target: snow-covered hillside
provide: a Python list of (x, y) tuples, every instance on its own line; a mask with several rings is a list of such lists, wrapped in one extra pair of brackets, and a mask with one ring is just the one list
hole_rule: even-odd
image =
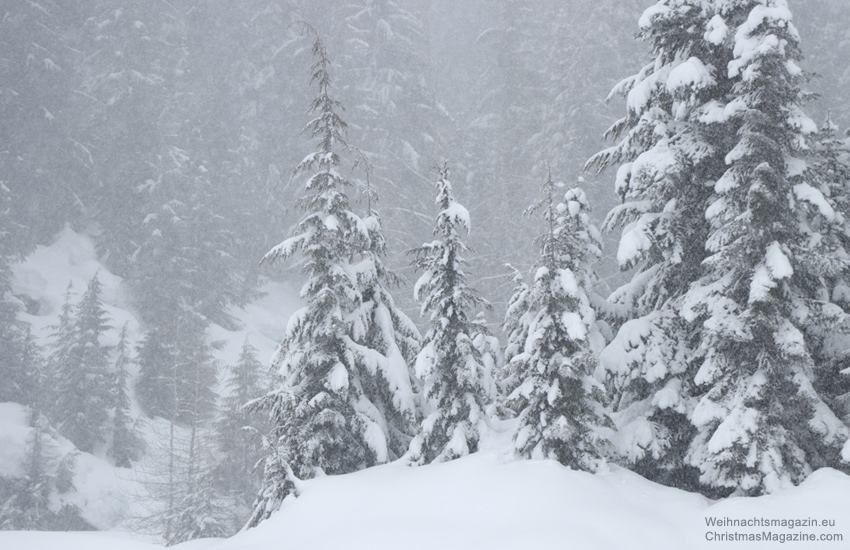
[[(483, 452), (448, 463), (413, 468), (394, 463), (343, 476), (319, 478), (301, 484), (301, 497), (287, 501), (278, 513), (258, 527), (224, 540), (197, 540), (175, 547), (187, 550), (271, 550), (281, 548), (305, 550), (393, 550), (542, 549), (683, 550), (699, 548), (785, 548), (782, 537), (794, 548), (846, 548), (850, 537), (850, 524), (845, 515), (850, 506), (850, 478), (833, 470), (820, 470), (798, 487), (760, 498), (734, 498), (715, 503), (697, 495), (653, 484), (628, 471), (613, 466), (596, 475), (572, 471), (552, 461), (514, 461), (496, 452)], [(144, 544), (115, 533), (54, 533), (0, 532), (0, 547), (21, 550), (152, 550), (158, 546)], [(720, 537), (736, 533), (744, 537), (771, 534), (767, 542), (723, 542)], [(828, 526), (794, 526), (792, 522), (812, 520), (834, 522)], [(727, 520), (766, 523), (749, 527), (721, 526)], [(818, 538), (837, 534), (844, 540), (824, 541)], [(817, 540), (790, 544), (798, 536)], [(706, 526), (708, 521), (718, 521), (715, 527)]]
[[(122, 326), (127, 322), (131, 343), (135, 343), (146, 327), (142, 327), (134, 310), (132, 300), (121, 278), (113, 274), (99, 261), (95, 247), (90, 239), (67, 228), (60, 232), (50, 246), (40, 246), (22, 262), (12, 267), (13, 277), (13, 294), (28, 298), (27, 313), (22, 317), (33, 325), (42, 344), (48, 342), (51, 326), (55, 324), (70, 284), (73, 294), (81, 295), (90, 279), (97, 274), (103, 286), (103, 303), (110, 317), (111, 330), (107, 334), (103, 345), (115, 345)], [(260, 290), (264, 296), (243, 308), (231, 312), (243, 327), (237, 331), (229, 331), (217, 325), (212, 326), (210, 339), (224, 341), (224, 345), (217, 353), (217, 358), (225, 364), (232, 364), (238, 356), (243, 341), (247, 336), (257, 350), (260, 361), (267, 362), (284, 332), (289, 315), (298, 307), (297, 293), (285, 284), (270, 283)]]
[[(143, 326), (133, 307), (133, 298), (121, 278), (111, 273), (98, 259), (94, 244), (86, 237), (67, 228), (59, 233), (51, 245), (39, 247), (23, 261), (11, 267), (13, 294), (25, 302), (25, 311), (19, 316), (32, 325), (35, 338), (42, 349), (48, 349), (66, 296), (70, 292), (74, 302), (84, 292), (89, 281), (96, 275), (102, 284), (102, 302), (108, 316), (108, 328), (102, 336), (101, 344), (112, 348), (118, 343), (121, 330), (126, 324), (129, 347), (134, 349), (147, 327)], [(133, 469), (117, 468), (98, 449), (94, 453), (78, 452), (72, 443), (49, 427), (42, 436), (49, 463), (57, 464), (65, 457), (74, 457), (73, 488), (65, 494), (51, 496), (51, 507), (57, 510), (66, 503), (78, 507), (84, 520), (97, 529), (127, 528), (145, 514), (145, 472), (155, 469), (156, 458), (149, 451)], [(213, 351), (219, 364), (224, 370), (236, 364), (245, 338), (257, 349), (257, 358), (267, 365), (290, 315), (298, 305), (297, 293), (282, 283), (268, 283), (263, 290), (263, 296), (247, 306), (232, 311), (240, 326), (239, 330), (231, 331), (211, 324), (207, 338), (220, 344)], [(0, 477), (12, 479), (23, 476), (28, 447), (34, 436), (27, 409), (16, 403), (0, 403)], [(135, 399), (131, 399), (131, 413), (148, 449), (161, 448), (163, 435), (168, 433), (167, 421), (145, 417)], [(133, 388), (138, 374), (136, 365), (130, 364), (129, 388)], [(18, 546), (0, 544), (0, 548), (14, 548)]]

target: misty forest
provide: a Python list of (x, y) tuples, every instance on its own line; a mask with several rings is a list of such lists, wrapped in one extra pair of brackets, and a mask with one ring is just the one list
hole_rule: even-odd
[(799, 485), (820, 470), (850, 473), (850, 10), (839, 0), (5, 0), (0, 17), (0, 529), (14, 531), (126, 530), (169, 545), (206, 537), (227, 537), (286, 514), (315, 481), (394, 462), (411, 472), (493, 451), (516, 462), (549, 460), (576, 472), (606, 472), (615, 467), (708, 500), (776, 494)]

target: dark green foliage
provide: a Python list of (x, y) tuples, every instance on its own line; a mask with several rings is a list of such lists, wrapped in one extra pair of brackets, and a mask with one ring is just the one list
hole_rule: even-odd
[(591, 345), (598, 332), (595, 313), (589, 301), (592, 280), (591, 263), (601, 252), (598, 232), (589, 222), (589, 206), (583, 191), (578, 188), (567, 190), (562, 201), (555, 194), (561, 190), (549, 176), (543, 184), (544, 199), (531, 211), (539, 208), (548, 231), (538, 239), (540, 254), (531, 285), (518, 285), (505, 325), (512, 328), (514, 345), (505, 356), (512, 390), (505, 403), (519, 416), (514, 441), (516, 452), (526, 458), (552, 458), (573, 469), (595, 471), (610, 453), (610, 432), (613, 426), (607, 414), (607, 398), (603, 387), (594, 377), (598, 364)]
[(429, 328), (416, 361), (416, 373), (423, 383), (423, 392), (428, 404), (425, 417), (410, 448), (409, 459), (412, 463), (424, 464), (451, 460), (477, 451), (481, 433), (488, 425), (488, 409), (495, 396), (495, 386), (492, 378), (491, 365), (487, 365), (475, 343), (479, 336), (489, 336), (485, 327), (476, 322), (473, 310), (485, 307), (485, 302), (467, 283), (467, 263), (464, 256), (469, 250), (463, 242), (461, 233), (470, 230), (469, 212), (455, 198), (447, 167), (442, 166), (436, 186), (436, 203), (439, 210), (434, 229), (435, 240), (411, 251), (414, 267), (422, 273), (415, 286), (415, 297), (421, 305), (421, 313), (428, 318)]

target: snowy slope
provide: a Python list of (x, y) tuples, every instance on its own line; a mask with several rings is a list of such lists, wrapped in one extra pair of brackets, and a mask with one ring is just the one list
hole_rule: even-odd
[[(97, 274), (102, 286), (101, 298), (109, 318), (110, 329), (105, 332), (101, 344), (108, 346), (117, 345), (122, 326), (127, 325), (130, 350), (134, 348), (146, 329), (132, 306), (132, 295), (123, 280), (109, 271), (98, 259), (95, 247), (90, 239), (67, 228), (59, 233), (50, 246), (40, 246), (22, 262), (12, 266), (13, 294), (25, 299), (27, 311), (20, 316), (32, 325), (35, 338), (43, 347), (49, 344), (70, 284), (73, 304), (78, 302), (90, 280)], [(131, 470), (113, 467), (101, 454), (80, 453), (76, 461), (73, 491), (63, 496), (61, 501), (79, 506), (85, 520), (98, 529), (110, 529), (127, 524), (128, 519), (145, 514), (143, 503), (144, 487), (138, 481), (147, 469), (153, 469), (152, 457), (146, 456)], [(236, 331), (229, 331), (217, 325), (210, 326), (209, 340), (223, 342), (215, 353), (221, 365), (227, 366), (236, 364), (245, 337), (256, 348), (259, 360), (267, 364), (284, 332), (289, 315), (300, 306), (296, 293), (285, 284), (270, 282), (261, 290), (265, 295), (243, 308), (231, 311), (242, 327)], [(27, 445), (33, 434), (25, 408), (13, 403), (0, 404), (0, 476), (21, 477)], [(166, 430), (161, 419), (150, 419), (143, 416), (133, 400), (132, 411), (134, 418), (141, 419), (139, 426), (149, 450), (161, 446), (157, 441)], [(51, 443), (60, 456), (75, 450), (70, 442), (60, 437)], [(129, 386), (133, 388), (137, 373), (131, 364)], [(0, 549), (17, 547), (0, 545)]]
[[(394, 463), (343, 476), (321, 478), (302, 483), (300, 498), (287, 501), (278, 513), (258, 527), (225, 540), (199, 540), (176, 546), (182, 550), (367, 549), (371, 550), (536, 549), (575, 549), (684, 550), (696, 548), (785, 548), (779, 540), (758, 544), (751, 542), (708, 542), (707, 532), (773, 533), (778, 535), (839, 533), (845, 541), (797, 543), (794, 548), (848, 548), (850, 525), (846, 512), (850, 507), (850, 478), (832, 470), (817, 471), (802, 486), (767, 497), (731, 499), (714, 503), (702, 497), (653, 484), (617, 466), (597, 475), (571, 471), (551, 461), (508, 461), (498, 453), (480, 453), (453, 462), (413, 468)], [(43, 550), (61, 547), (66, 550), (137, 550), (156, 548), (117, 538), (115, 533), (69, 534), (23, 533), (0, 533), (0, 548)], [(813, 518), (836, 520), (835, 527), (772, 527), (706, 528), (706, 518), (789, 520)]]
[[(127, 322), (129, 335), (133, 346), (144, 331), (132, 306), (132, 296), (121, 278), (113, 274), (98, 261), (94, 244), (86, 237), (68, 228), (61, 231), (50, 246), (40, 246), (22, 262), (13, 266), (13, 294), (27, 297), (30, 301), (25, 319), (32, 324), (41, 343), (48, 343), (51, 325), (56, 323), (70, 282), (75, 303), (81, 296), (92, 277), (97, 274), (103, 289), (102, 297), (112, 328), (106, 335), (103, 345), (116, 345), (122, 325)], [(269, 282), (260, 290), (264, 295), (254, 302), (231, 312), (243, 327), (238, 331), (228, 331), (217, 325), (211, 327), (210, 340), (224, 340), (224, 346), (216, 355), (225, 364), (236, 363), (245, 336), (258, 351), (258, 358), (264, 362), (268, 361), (285, 331), (286, 324), (291, 313), (300, 306), (296, 291), (284, 283)]]

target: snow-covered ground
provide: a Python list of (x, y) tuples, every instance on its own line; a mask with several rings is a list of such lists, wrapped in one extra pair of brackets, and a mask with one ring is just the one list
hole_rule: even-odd
[[(198, 540), (178, 546), (186, 550), (367, 549), (371, 550), (536, 549), (601, 549), (786, 548), (850, 548), (850, 477), (832, 470), (816, 471), (803, 485), (760, 498), (734, 498), (716, 502), (675, 489), (659, 486), (614, 465), (595, 475), (572, 471), (550, 461), (517, 461), (506, 453), (511, 424), (497, 423), (477, 454), (448, 463), (413, 468), (394, 463), (343, 476), (327, 477), (301, 482), (299, 499), (288, 499), (277, 514), (256, 528), (222, 540)], [(31, 299), (28, 317), (43, 342), (47, 342), (70, 280), (79, 295), (96, 272), (104, 286), (103, 298), (114, 325), (105, 343), (114, 344), (121, 326), (126, 322), (133, 341), (144, 332), (121, 282), (98, 262), (92, 242), (66, 229), (51, 247), (41, 247), (15, 268), (14, 291)], [(134, 496), (141, 488), (129, 470), (117, 469), (97, 456), (81, 452), (75, 469), (75, 491), (65, 498), (83, 509), (85, 519), (106, 532), (74, 533), (0, 532), (0, 550), (150, 550), (160, 547), (125, 532), (126, 519), (138, 511)], [(235, 333), (214, 325), (209, 338), (226, 341), (218, 356), (225, 365), (234, 363), (246, 335), (259, 352), (261, 360), (268, 361), (291, 313), (299, 305), (293, 290), (285, 285), (269, 285), (265, 297), (233, 313), (244, 326)], [(25, 442), (31, 435), (25, 409), (17, 404), (0, 404), (0, 475), (17, 475)], [(752, 537), (770, 535), (767, 541), (728, 542), (729, 537)], [(148, 419), (145, 438), (154, 438), (159, 425)], [(52, 442), (61, 452), (72, 445), (59, 436)], [(817, 540), (823, 536), (838, 535), (840, 540)], [(744, 526), (723, 525), (725, 521), (744, 522)], [(799, 542), (803, 534), (816, 540)]]
[[(260, 526), (224, 540), (197, 540), (176, 547), (187, 550), (365, 549), (374, 550), (455, 550), (475, 549), (498, 550), (539, 549), (685, 550), (697, 548), (818, 548), (847, 548), (850, 544), (850, 478), (833, 470), (819, 470), (800, 486), (771, 496), (713, 502), (699, 496), (653, 484), (617, 466), (595, 475), (572, 471), (550, 461), (513, 461), (490, 451), (447, 463), (413, 468), (395, 463), (343, 476), (328, 477), (302, 482), (300, 498), (287, 500), (279, 512)], [(156, 548), (114, 533), (50, 533), (0, 532), (0, 548), (23, 550), (139, 550)], [(765, 543), (708, 541), (727, 533), (754, 534), (772, 533), (776, 538)], [(785, 526), (707, 527), (708, 520), (785, 521)], [(780, 542), (780, 537), (797, 536), (838, 534), (844, 536), (842, 541)], [(788, 520), (834, 520), (835, 526), (787, 526)]]

